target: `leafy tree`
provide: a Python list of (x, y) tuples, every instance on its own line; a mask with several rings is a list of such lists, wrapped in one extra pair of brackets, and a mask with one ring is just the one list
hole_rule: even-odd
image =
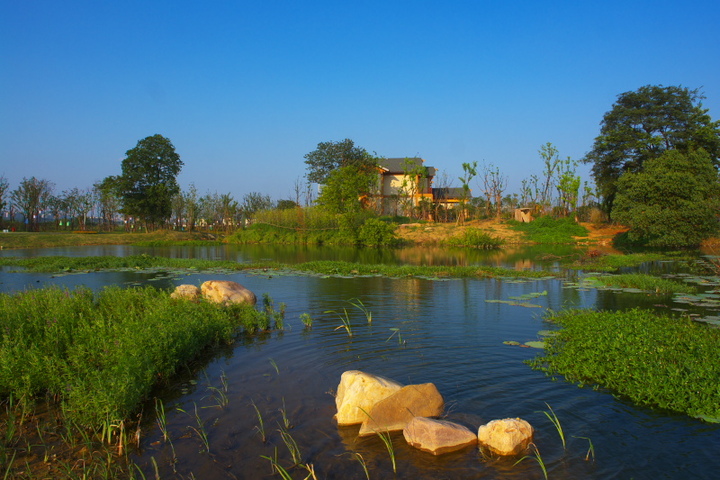
[(63, 192), (62, 197), (63, 203), (65, 207), (66, 213), (69, 217), (77, 220), (81, 230), (85, 230), (87, 216), (94, 206), (94, 200), (92, 192), (88, 190), (79, 190), (76, 186), (70, 190)]
[(352, 216), (363, 209), (363, 201), (369, 193), (373, 191), (377, 185), (378, 176), (376, 172), (361, 165), (353, 164), (337, 168), (327, 177), (316, 203), (330, 213)]
[(32, 177), (29, 179), (23, 178), (18, 188), (11, 192), (11, 201), (22, 213), (30, 231), (38, 231), (41, 211), (47, 207), (55, 184), (47, 180)]
[(610, 209), (617, 190), (618, 179), (624, 172), (639, 173), (648, 160), (659, 158), (665, 151), (673, 149), (685, 153), (700, 148), (705, 149), (714, 165), (718, 166), (720, 159), (720, 122), (713, 122), (700, 102), (704, 98), (698, 91), (678, 86), (667, 87), (647, 85), (637, 90), (620, 94), (612, 109), (604, 115), (599, 136), (595, 139), (592, 150), (586, 155), (584, 162), (593, 164), (592, 172), (600, 194), (604, 197), (606, 208)]
[(277, 201), (276, 208), (279, 210), (285, 210), (294, 209), (300, 206), (299, 205), (298, 203), (292, 200), (286, 199), (282, 199)]
[(703, 150), (684, 153), (674, 150), (668, 150), (658, 158), (647, 160), (642, 172), (627, 172), (620, 177), (617, 187), (618, 191), (613, 207), (612, 219), (630, 227), (628, 236), (631, 241), (641, 242), (651, 246), (671, 246), (696, 245), (717, 231), (718, 226), (716, 215), (720, 206), (720, 183), (710, 155)]
[(187, 225), (189, 231), (193, 231), (200, 215), (201, 206), (200, 203), (195, 185), (191, 183), (187, 191), (182, 193)]
[(126, 151), (126, 157), (122, 162), (122, 174), (120, 178), (120, 189), (123, 202), (123, 212), (129, 215), (140, 217), (147, 224), (154, 226), (164, 223), (172, 215), (172, 198), (180, 191), (176, 178), (182, 168), (183, 164), (170, 140), (158, 134), (141, 139), (135, 148)]
[(316, 149), (304, 156), (308, 171), (307, 176), (308, 181), (313, 183), (324, 184), (331, 173), (338, 168), (353, 165), (367, 167), (373, 167), (377, 165), (377, 158), (369, 153), (363, 148), (355, 145), (352, 139), (346, 139), (338, 142), (323, 142), (319, 143)]
[(102, 220), (103, 229), (110, 231), (114, 229), (116, 217), (121, 205), (119, 178), (118, 176), (108, 176), (101, 181), (94, 184), (93, 186), (98, 204), (100, 209), (100, 213)]

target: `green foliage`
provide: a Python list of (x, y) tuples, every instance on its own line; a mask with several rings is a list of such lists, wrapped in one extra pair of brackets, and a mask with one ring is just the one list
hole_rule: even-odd
[(148, 224), (159, 225), (169, 219), (172, 213), (172, 198), (180, 192), (176, 179), (183, 165), (170, 140), (157, 134), (140, 140), (135, 148), (126, 151), (126, 157), (122, 162), (122, 174), (119, 178), (119, 188), (123, 201), (123, 212), (128, 215), (142, 218)]
[(579, 259), (573, 262), (569, 267), (576, 268), (588, 271), (603, 272), (611, 272), (623, 267), (636, 267), (644, 263), (652, 261), (665, 260), (669, 258), (677, 259), (677, 257), (673, 257), (666, 254), (656, 253), (636, 253), (620, 255), (604, 255), (596, 250), (589, 250)]
[(375, 247), (396, 245), (399, 241), (395, 233), (396, 225), (385, 222), (377, 218), (369, 218), (361, 225), (358, 234), (359, 243), (363, 245)]
[(82, 288), (71, 291), (52, 288), (27, 291), (12, 295), (0, 294), (0, 399), (10, 395), (28, 400), (34, 396), (45, 393), (61, 397), (65, 418), (77, 424), (95, 428), (108, 423), (116, 424), (129, 416), (148, 395), (154, 385), (172, 374), (210, 345), (232, 341), (240, 330), (254, 331), (260, 323), (268, 323), (264, 315), (247, 305), (222, 306), (206, 302), (195, 302), (171, 299), (169, 293), (151, 288), (125, 289), (110, 287), (95, 295), (91, 290)]
[(40, 217), (40, 210), (46, 208), (51, 200), (54, 184), (47, 180), (32, 177), (29, 179), (23, 178), (18, 188), (10, 192), (10, 198), (13, 205), (22, 213), (26, 220), (30, 231), (38, 231), (39, 227), (38, 221)]
[(630, 227), (627, 238), (633, 242), (659, 247), (697, 245), (717, 231), (717, 212), (720, 207), (720, 185), (717, 172), (706, 152), (698, 151), (685, 154), (671, 149), (659, 157), (646, 162), (643, 171), (635, 173), (629, 172), (622, 175), (617, 183), (618, 192), (612, 210), (612, 219)]
[(487, 249), (492, 249), (499, 248), (504, 244), (503, 240), (495, 237), (477, 228), (468, 228), (461, 233), (461, 235), (452, 237), (449, 238), (446, 243), (451, 246), (467, 247), (471, 247)]
[(329, 176), (339, 168), (350, 166), (364, 170), (373, 169), (377, 164), (377, 158), (370, 154), (363, 148), (355, 145), (351, 139), (347, 139), (337, 142), (320, 142), (315, 150), (305, 155), (305, 161), (308, 170), (307, 177), (308, 181), (314, 183), (325, 184)]
[(684, 317), (675, 317), (644, 310), (635, 309), (621, 312), (601, 312), (586, 310), (570, 310), (548, 314), (547, 320), (560, 325), (562, 329), (554, 336), (546, 337), (545, 355), (529, 361), (533, 368), (544, 370), (549, 374), (561, 374), (570, 382), (600, 385), (627, 397), (638, 404), (654, 406), (687, 414), (694, 417), (720, 419), (720, 390), (712, 379), (720, 378), (720, 363), (707, 360), (715, 358), (720, 350), (720, 329), (707, 327)]
[(610, 110), (603, 116), (600, 135), (596, 138), (592, 149), (585, 158), (585, 162), (593, 164), (592, 173), (601, 194), (611, 206), (617, 189), (617, 181), (624, 172), (640, 173), (647, 161), (659, 157), (667, 150), (676, 149), (684, 153), (701, 148), (705, 149), (716, 167), (720, 158), (720, 122), (713, 122), (701, 104), (702, 96), (699, 91), (677, 86), (668, 87), (648, 85), (636, 90), (620, 94)]
[(524, 223), (513, 221), (508, 222), (511, 228), (525, 233), (530, 241), (538, 243), (550, 244), (575, 243), (574, 237), (584, 237), (588, 235), (587, 229), (570, 218), (561, 218), (557, 219), (549, 216), (543, 216), (528, 223)]
[(375, 168), (361, 165), (347, 165), (335, 169), (326, 176), (324, 184), (316, 203), (331, 213), (338, 214), (351, 215), (363, 209), (363, 198), (376, 188), (378, 176)]

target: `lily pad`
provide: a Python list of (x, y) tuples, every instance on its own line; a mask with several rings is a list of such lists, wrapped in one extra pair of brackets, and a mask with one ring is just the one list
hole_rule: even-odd
[(545, 342), (541, 341), (528, 341), (530, 342), (525, 342), (524, 346), (525, 345), (529, 347), (534, 348), (543, 349), (545, 346)]

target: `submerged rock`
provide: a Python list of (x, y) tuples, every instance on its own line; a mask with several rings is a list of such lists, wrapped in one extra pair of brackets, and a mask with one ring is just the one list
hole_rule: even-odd
[(199, 299), (201, 294), (200, 290), (197, 286), (188, 284), (184, 284), (176, 287), (170, 296), (175, 299), (185, 299), (195, 301)]
[(374, 404), (368, 412), (360, 428), (359, 435), (366, 436), (388, 431), (403, 430), (414, 417), (432, 417), (442, 415), (444, 408), (444, 400), (434, 384), (430, 383), (411, 385), (406, 386)]
[(217, 303), (229, 304), (234, 303), (246, 303), (251, 305), (255, 305), (257, 301), (256, 295), (254, 293), (238, 283), (233, 281), (212, 280), (204, 282), (201, 286), (201, 290), (203, 297), (210, 301)]
[(463, 449), (469, 446), (477, 444), (478, 440), (477, 435), (464, 426), (452, 422), (432, 419), (423, 417), (414, 417), (403, 430), (403, 435), (408, 444), (421, 450), (426, 451), (435, 455), (439, 455)]
[(337, 411), (336, 418), (339, 425), (348, 425), (359, 424), (364, 421), (374, 405), (402, 388), (402, 385), (386, 378), (356, 370), (343, 372), (337, 391), (336, 400)]
[(494, 420), (478, 428), (478, 440), (481, 445), (487, 448), (494, 453), (500, 455), (516, 455), (527, 449), (533, 438), (533, 428), (528, 422), (519, 418), (509, 418), (500, 420)]

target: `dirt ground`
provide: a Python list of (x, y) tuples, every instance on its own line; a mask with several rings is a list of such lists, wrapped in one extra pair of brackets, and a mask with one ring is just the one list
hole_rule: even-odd
[[(455, 224), (436, 223), (410, 224), (401, 225), (398, 231), (398, 237), (420, 245), (436, 245), (441, 243), (447, 238), (461, 234), (466, 228), (478, 228), (497, 238), (505, 240), (506, 244), (521, 244), (526, 243), (522, 233), (512, 230), (504, 223), (491, 220), (474, 220), (465, 223), (462, 227)], [(618, 234), (628, 230), (626, 227), (611, 225), (596, 226), (589, 223), (582, 223), (589, 231), (588, 237), (584, 237), (581, 243), (600, 245), (607, 245), (611, 244), (613, 237)]]

